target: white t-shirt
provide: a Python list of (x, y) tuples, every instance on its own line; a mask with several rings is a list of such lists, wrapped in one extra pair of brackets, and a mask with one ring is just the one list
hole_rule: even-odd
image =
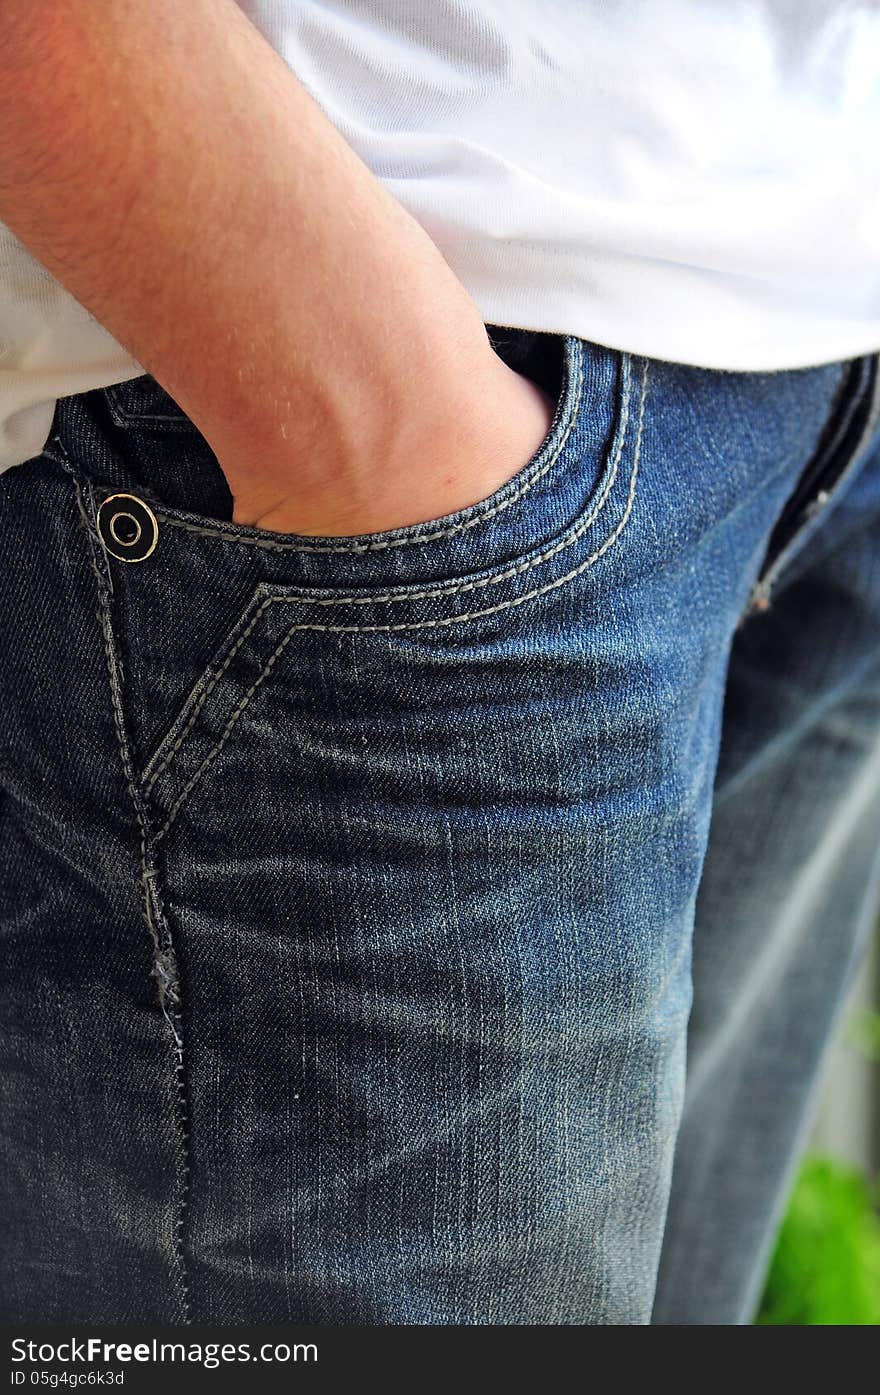
[[(373, 172), (427, 230), (475, 301), (486, 322), (576, 334), (615, 348), (709, 367), (754, 370), (807, 366), (880, 349), (880, 3), (849, 0), (418, 0), (241, 0), (247, 12)], [(47, 439), (57, 396), (114, 383), (142, 372), (141, 366), (0, 225), (0, 468), (37, 454)]]

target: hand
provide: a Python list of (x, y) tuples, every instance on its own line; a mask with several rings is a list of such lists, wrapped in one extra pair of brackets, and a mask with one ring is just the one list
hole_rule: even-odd
[(316, 536), (356, 536), (425, 522), (462, 510), (490, 496), (527, 464), (547, 435), (555, 410), (553, 399), (533, 381), (509, 368), (489, 347), (489, 355), (456, 370), (452, 383), (442, 373), (383, 427), (366, 423), (356, 448), (347, 454), (344, 443), (327, 430), (316, 439), (267, 456), (265, 449), (250, 463), (238, 455), (224, 467), (234, 498), (234, 521), (274, 532)]

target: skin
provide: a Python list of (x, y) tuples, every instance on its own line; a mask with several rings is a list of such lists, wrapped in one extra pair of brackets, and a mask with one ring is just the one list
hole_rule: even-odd
[(554, 405), (538, 386), (506, 366), (491, 347), (478, 309), (426, 233), (376, 179), (233, 0), (0, 0), (0, 220), (175, 398), (209, 441), (231, 486), (237, 522), (306, 535), (355, 535), (426, 521), (487, 498), (528, 461), (548, 431)]

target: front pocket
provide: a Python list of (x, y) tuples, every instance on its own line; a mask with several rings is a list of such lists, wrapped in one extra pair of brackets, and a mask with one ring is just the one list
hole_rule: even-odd
[(640, 392), (639, 373), (628, 356), (568, 336), (563, 341), (564, 375), (554, 417), (546, 437), (529, 462), (491, 496), (455, 514), (402, 528), (354, 537), (302, 537), (214, 520), (165, 506), (161, 500), (151, 499), (162, 532), (197, 553), (215, 549), (216, 556), (250, 555), (266, 584), (343, 592), (408, 587), (415, 593), (426, 585), (479, 584), (484, 573), (500, 573), (517, 562), (531, 568), (534, 554), (541, 553), (572, 529), (610, 521), (612, 489), (625, 469), (637, 428)]
[[(426, 641), (452, 627), (466, 644), (466, 630), (512, 622), (523, 608), (599, 564), (617, 544), (633, 507), (648, 362), (569, 338), (566, 351), (569, 369), (550, 434), (531, 463), (491, 499), (448, 519), (366, 539), (325, 540), (277, 535), (188, 514), (149, 498), (159, 523), (157, 546), (142, 564), (128, 565), (104, 554), (113, 589), (113, 622), (124, 667), (132, 743), (138, 767), (165, 819), (191, 780), (194, 786), (231, 740), (256, 691), (296, 661), (297, 635), (378, 634), (405, 643), (407, 634), (419, 634)], [(79, 480), (93, 519), (106, 495), (100, 483)], [(122, 487), (150, 493), (145, 483), (122, 481)], [(175, 453), (175, 464), (185, 470), (188, 458)], [(163, 436), (161, 450), (174, 449)]]
[[(497, 628), (500, 619), (526, 602), (551, 594), (601, 560), (619, 540), (631, 512), (638, 465), (638, 434), (625, 475), (620, 469), (626, 437), (622, 437), (591, 508), (550, 546), (506, 567), (444, 584), (334, 594), (261, 584), (246, 611), (203, 676), (143, 773), (145, 791), (158, 815), (157, 841), (166, 835), (184, 804), (234, 735), (237, 726), (261, 688), (286, 664), (295, 663), (299, 636), (361, 636), (410, 637), (423, 644), (430, 634), (484, 621)], [(610, 532), (596, 527), (605, 506), (613, 499)], [(321, 657), (312, 652), (309, 661), (317, 666)]]
[[(619, 357), (608, 350), (598, 350), (573, 336), (535, 335), (544, 345), (544, 356), (534, 360), (529, 376), (552, 390), (556, 408), (545, 437), (526, 463), (495, 491), (474, 504), (438, 518), (393, 529), (353, 536), (311, 536), (272, 532), (172, 506), (159, 494), (151, 495), (150, 501), (166, 527), (189, 531), (192, 537), (252, 549), (287, 560), (291, 576), (308, 584), (332, 584), (334, 580), (360, 585), (369, 579), (367, 573), (380, 574), (381, 583), (398, 583), (424, 576), (421, 560), (429, 552), (442, 553), (445, 578), (465, 575), (488, 564), (524, 554), (542, 541), (539, 516), (531, 507), (557, 488), (560, 476), (571, 469), (573, 450), (595, 461), (595, 443), (583, 441), (583, 418), (597, 413), (600, 402), (606, 407), (619, 390)], [(380, 567), (358, 566), (355, 559), (377, 555)], [(554, 532), (559, 530), (560, 508), (547, 522)], [(414, 570), (408, 561), (417, 552), (420, 561)], [(413, 474), (419, 470), (418, 458), (413, 459)], [(330, 561), (322, 569), (319, 558)]]

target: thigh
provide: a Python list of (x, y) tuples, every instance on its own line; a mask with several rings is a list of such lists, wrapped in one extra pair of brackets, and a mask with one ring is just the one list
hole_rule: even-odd
[(727, 655), (774, 522), (820, 437), (842, 379), (840, 365), (788, 374), (729, 375), (644, 362), (569, 338), (558, 343), (557, 416), (536, 458), (490, 500), (449, 518), (362, 539), (283, 539), (224, 521), (216, 461), (176, 407), (148, 378), (67, 402), (46, 456), (5, 483), (11, 570), (5, 666), (3, 1051), (9, 1105), (1, 1129), (8, 1238), (4, 1301), (11, 1317), (387, 1323), (629, 1323), (649, 1320), (682, 1097), (693, 909), (706, 847)]
[(689, 1035), (687, 1088), (654, 1321), (677, 1323), (751, 1322), (790, 1173), (802, 1141), (826, 1044), (877, 914), (880, 835), (880, 442), (876, 434), (849, 476), (794, 546), (761, 607), (752, 610), (737, 632), (731, 658), (709, 848), (698, 899), (694, 945), (694, 1004)]

